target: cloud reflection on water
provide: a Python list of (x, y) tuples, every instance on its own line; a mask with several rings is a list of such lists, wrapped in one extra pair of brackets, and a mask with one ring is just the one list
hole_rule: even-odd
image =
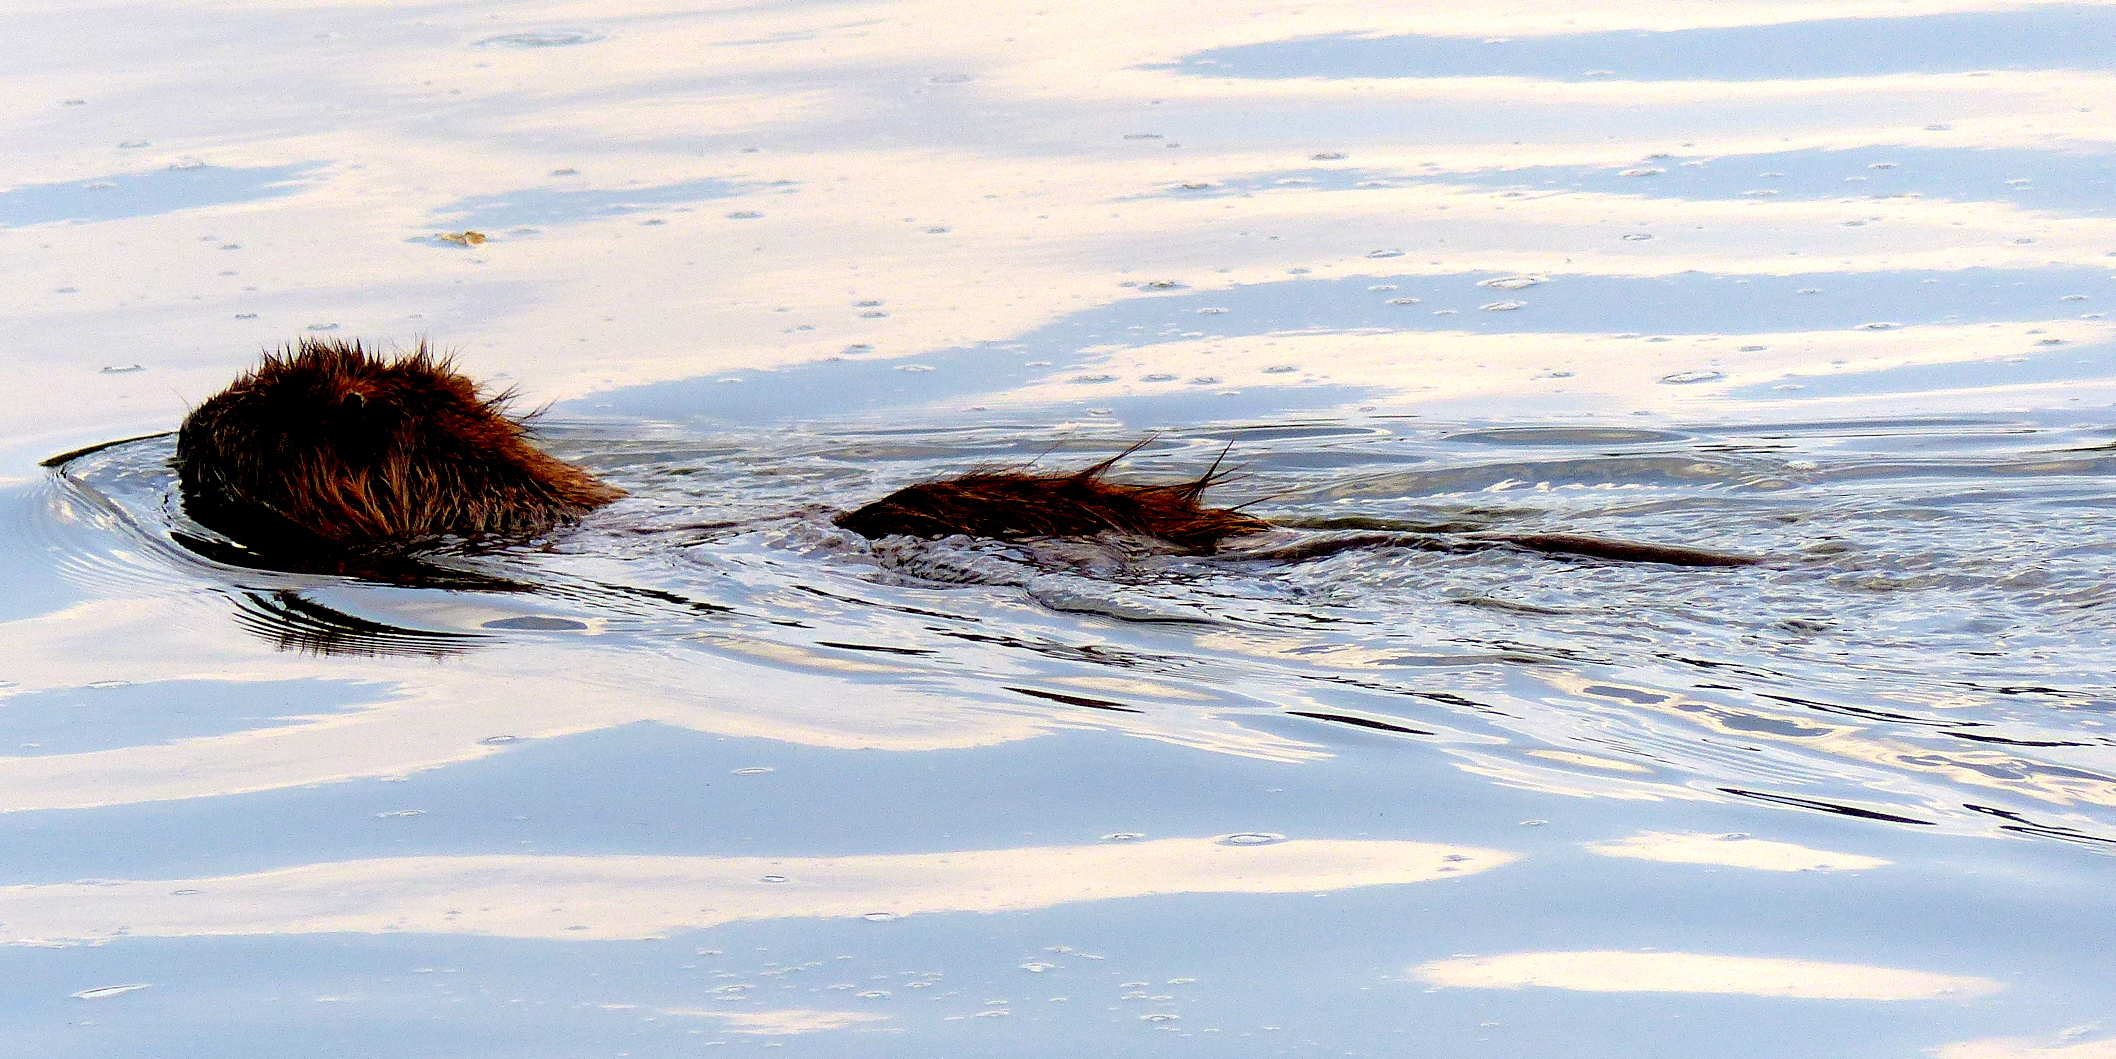
[(1790, 999), (1900, 1001), (1977, 998), (2004, 990), (2004, 984), (1991, 979), (1903, 969), (1784, 958), (1746, 957), (1698, 953), (1589, 951), (1585, 952), (1534, 952), (1440, 960), (1424, 964), (1413, 970), (1414, 977), (1434, 985), (1455, 988), (1510, 989), (1536, 987), (1593, 992), (1663, 992), (1727, 994)]
[(239, 876), (137, 881), (120, 880), (0, 887), (0, 944), (29, 945), (149, 937), (415, 932), (567, 940), (639, 939), (742, 921), (1036, 910), (1062, 904), (1173, 894), (1271, 894), (1323, 892), (1466, 877), (1514, 862), (1520, 855), (1497, 850), (1406, 841), (1299, 839), (1252, 844), (1235, 837), (1112, 841), (1096, 845), (833, 857), (511, 856), (408, 857), (315, 864)]

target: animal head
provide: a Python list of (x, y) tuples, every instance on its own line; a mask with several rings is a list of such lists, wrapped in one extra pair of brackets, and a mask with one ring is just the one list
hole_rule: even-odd
[(394, 555), (451, 538), (535, 535), (624, 494), (533, 446), (523, 420), (506, 412), (507, 394), (489, 395), (422, 344), (393, 358), (367, 350), (358, 342), (306, 339), (266, 356), (261, 365), (195, 409), (181, 425), (176, 462), (186, 509), (196, 520), (260, 551), (339, 551)]

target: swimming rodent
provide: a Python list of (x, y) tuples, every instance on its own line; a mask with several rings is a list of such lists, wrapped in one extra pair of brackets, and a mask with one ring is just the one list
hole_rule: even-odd
[(470, 541), (534, 536), (626, 495), (577, 467), (555, 459), (532, 444), (525, 420), (508, 412), (509, 393), (490, 395), (423, 344), (394, 359), (375, 354), (356, 341), (305, 339), (274, 354), (188, 414), (179, 429), (176, 462), (185, 509), (193, 519), (265, 555), (389, 558), (425, 549), (452, 538)]
[[(423, 344), (394, 359), (337, 339), (304, 339), (264, 358), (262, 365), (192, 411), (180, 427), (176, 462), (185, 509), (192, 518), (266, 556), (303, 561), (387, 561), (457, 541), (518, 540), (548, 532), (626, 494), (534, 447), (526, 420), (507, 411), (509, 394), (490, 395)], [(1356, 548), (1402, 547), (1461, 552), (1500, 547), (1619, 560), (1694, 566), (1742, 566), (1755, 560), (1721, 553), (1564, 534), (1430, 533), (1391, 531), (1323, 535), (1229, 550), (1223, 544), (1269, 532), (1272, 524), (1239, 510), (1203, 506), (1203, 492), (1223, 479), (1218, 463), (1194, 480), (1156, 485), (1110, 481), (1107, 473), (1138, 447), (1075, 471), (982, 470), (909, 486), (834, 519), (837, 525), (872, 540), (899, 534), (928, 538), (959, 534), (987, 538), (1084, 537), (1113, 532), (1157, 540), (1185, 553), (1294, 562)]]

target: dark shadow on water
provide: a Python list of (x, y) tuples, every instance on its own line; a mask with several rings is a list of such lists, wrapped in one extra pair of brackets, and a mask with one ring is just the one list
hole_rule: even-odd
[(325, 167), (319, 162), (269, 167), (217, 167), (169, 168), (18, 187), (0, 192), (0, 229), (66, 221), (93, 222), (160, 215), (188, 209), (255, 202), (294, 194), (316, 183), (310, 178)]
[[(1735, 320), (1750, 333), (2050, 320), (2096, 303), (2064, 300), (2108, 287), (2107, 271), (2090, 267), (1733, 276), (1689, 273), (1660, 277), (1554, 275), (1521, 289), (1482, 286), (1508, 274), (1479, 272), (1436, 276), (1391, 274), (1380, 258), (1373, 273), (1339, 279), (1296, 279), (1217, 290), (1135, 295), (1054, 322), (1014, 340), (881, 360), (863, 352), (769, 371), (739, 370), (594, 394), (555, 406), (556, 414), (755, 424), (820, 419), (991, 398), (1033, 386), (1097, 377), (1096, 386), (1037, 410), (1040, 416), (1095, 417), (1139, 428), (1269, 417), (1341, 408), (1373, 399), (1382, 388), (1336, 383), (1228, 386), (1218, 380), (1100, 378), (1104, 355), (1079, 350), (1180, 340), (1236, 339), (1315, 329), (1508, 333), (1602, 333), (1649, 343), (1664, 335), (1719, 335)], [(1505, 301), (1526, 303), (1513, 311), (1483, 311), (1480, 306)], [(1327, 372), (1327, 362), (1297, 368)], [(945, 406), (928, 410), (944, 414), (965, 411)]]
[(2019, 358), (1914, 365), (1834, 375), (1787, 375), (1777, 380), (1729, 389), (1726, 397), (1748, 400), (1774, 400), (1876, 396), (2066, 382), (2108, 382), (2116, 379), (2116, 342), (2090, 345), (2053, 347), (2049, 353)]
[(1746, 81), (1969, 72), (1986, 70), (2109, 69), (2116, 60), (2116, 9), (2079, 5), (1882, 18), (1849, 18), (1651, 32), (1626, 30), (1509, 38), (1333, 35), (1225, 47), (1194, 53), (1174, 63), (1143, 67), (1220, 78), (1386, 78), (1503, 76), (1574, 82), (1602, 80), (1687, 80)]
[(1201, 186), (1178, 186), (1137, 197), (1196, 199), (1307, 191), (1357, 191), (1431, 185), (1486, 188), (1530, 194), (1577, 192), (1695, 201), (1747, 199), (1766, 201), (1887, 199), (1911, 195), (1935, 200), (2004, 202), (2026, 209), (2092, 216), (2116, 214), (2116, 160), (2103, 153), (2012, 148), (1871, 147), (1838, 150), (1817, 149), (1722, 156), (1670, 155), (1619, 165), (1555, 165), (1458, 171), (1312, 167), (1265, 172)]
[(753, 186), (710, 178), (642, 188), (563, 190), (539, 188), (462, 198), (435, 211), (436, 223), (474, 229), (502, 229), (521, 226), (548, 226), (584, 222), (739, 196), (753, 190)]
[(285, 650), (309, 655), (367, 657), (406, 656), (439, 658), (462, 653), (486, 642), (489, 638), (471, 634), (437, 632), (396, 626), (350, 614), (315, 602), (292, 590), (274, 591), (242, 591), (232, 594), (237, 625)]
[(9, 756), (24, 757), (81, 753), (289, 726), (318, 715), (368, 705), (376, 696), (376, 685), (360, 681), (306, 677), (273, 681), (168, 680), (36, 691), (9, 697), (5, 707), (10, 743)]

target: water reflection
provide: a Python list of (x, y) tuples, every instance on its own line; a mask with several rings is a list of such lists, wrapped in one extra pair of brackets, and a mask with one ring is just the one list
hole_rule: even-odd
[(1792, 999), (1903, 1001), (1972, 998), (1999, 992), (2005, 985), (1993, 979), (1882, 967), (1779, 958), (1729, 956), (1695, 953), (1539, 952), (1442, 960), (1421, 965), (1412, 972), (1419, 979), (1440, 986), (1458, 988), (1511, 988), (1538, 987), (1597, 992), (1666, 992), (1733, 994)]
[(1697, 155), (1687, 152), (1655, 152), (1651, 158), (1600, 164), (1530, 165), (1469, 169), (1432, 164), (1412, 169), (1385, 169), (1347, 164), (1278, 170), (1179, 184), (1153, 194), (1166, 197), (1200, 199), (1270, 193), (1377, 191), (1420, 184), (1513, 191), (1519, 196), (1586, 193), (1688, 201), (1724, 200), (1827, 200), (1843, 203), (1924, 198), (1974, 202), (2006, 202), (2028, 209), (2101, 217), (2110, 210), (2111, 162), (2099, 154), (2070, 155), (1999, 147), (1967, 148), (1895, 145), (1889, 146)]
[(1590, 846), (1591, 851), (1606, 856), (1634, 858), (1666, 863), (1716, 865), (1779, 872), (1861, 870), (1887, 866), (1890, 862), (1881, 858), (1814, 849), (1795, 844), (1757, 839), (1743, 835), (1668, 834), (1648, 832), (1622, 840)]
[(2083, 1026), (2067, 1030), (2059, 1035), (2060, 1040), (2048, 1042), (2030, 1038), (1988, 1038), (1949, 1044), (1933, 1051), (1937, 1059), (2108, 1059), (2116, 1054), (2116, 1038), (2077, 1040), (2095, 1031), (2094, 1027)]
[(1785, 21), (1767, 24), (1575, 33), (1534, 32), (1513, 37), (1338, 35), (1230, 46), (1193, 53), (1174, 64), (1147, 67), (1222, 78), (1301, 78), (1522, 77), (1558, 81), (1728, 80), (1739, 81), (1945, 73), (1994, 70), (2107, 70), (2116, 33), (2116, 16), (2100, 6), (2040, 5), (2014, 10)]
[(1466, 877), (1509, 864), (1519, 855), (1497, 850), (1397, 841), (1291, 840), (1260, 842), (1199, 838), (1114, 842), (1084, 846), (837, 857), (478, 856), (402, 858), (315, 864), (235, 877), (0, 886), (0, 944), (39, 945), (129, 937), (408, 932), (585, 941), (650, 938), (741, 921), (789, 918), (882, 918), (954, 912), (1021, 912), (1071, 903), (1190, 893), (1253, 894), (1305, 893)]
[(313, 178), (326, 167), (321, 163), (302, 163), (278, 166), (236, 167), (185, 165), (47, 184), (19, 185), (0, 192), (0, 229), (67, 221), (85, 223), (151, 216), (185, 210), (258, 202), (297, 193), (314, 184)]
[[(562, 451), (602, 464), (635, 494), (543, 551), (466, 557), (467, 570), (514, 590), (483, 592), (212, 568), (167, 543), (170, 481), (150, 462), (160, 440), (107, 449), (68, 466), (105, 527), (69, 542), (78, 566), (196, 584), (235, 577), (238, 621), (283, 643), (454, 658), (443, 672), (392, 671), (405, 689), (331, 722), (22, 761), (6, 786), (12, 808), (183, 798), (428, 768), (486, 757), (492, 730), (543, 738), (651, 720), (707, 732), (902, 750), (989, 745), (1086, 727), (1272, 761), (1321, 761), (1346, 734), (1432, 741), (1469, 773), (1532, 789), (1589, 797), (1738, 801), (1885, 824), (2107, 843), (2116, 779), (2096, 756), (2108, 743), (2095, 607), (2108, 596), (2107, 546), (2068, 544), (2066, 511), (2097, 508), (2109, 466), (2076, 435), (2000, 420), (1772, 428), (1769, 432), (1432, 428), (1380, 421), (1259, 431), (1245, 484), (1281, 523), (1314, 527), (1595, 530), (1620, 539), (1698, 542), (1772, 558), (1764, 567), (1723, 572), (1589, 563), (1494, 551), (1451, 554), (1379, 548), (1304, 562), (1225, 561), (1085, 544), (863, 541), (831, 526), (818, 494), (854, 497), (1021, 448), (1006, 430), (749, 435), (739, 444), (574, 437)], [(25, 691), (168, 672), (167, 601), (14, 623), (10, 644), (25, 657), (54, 652), (88, 615), (139, 651), (136, 667), (109, 653), (75, 676), (50, 665)], [(1208, 462), (1236, 431), (1166, 434), (1134, 457), (1140, 474)], [(196, 626), (182, 626), (195, 666), (278, 672), (229, 644), (202, 656)], [(2013, 639), (2004, 686), (1987, 686), (1987, 652)], [(76, 779), (113, 768), (128, 779), (76, 790)], [(1088, 452), (1122, 448), (1122, 435), (1073, 439)], [(2074, 712), (1999, 707), (2013, 701), (2066, 702)], [(1940, 509), (1961, 535), (1933, 535)]]
[[(543, 861), (627, 930), (779, 883), (611, 878), (606, 856), (726, 869), (767, 850), (812, 866), (1243, 831), (1526, 853), (1463, 886), (1368, 886), (1272, 897), (1189, 891), (972, 916), (793, 916), (722, 923), (710, 941), (582, 945), (546, 910), (536, 934), (201, 934), (1, 951), (9, 1040), (39, 1056), (386, 1051), (406, 1038), (458, 1053), (691, 1055), (720, 1038), (835, 1056), (849, 1031), (879, 1052), (1045, 1054), (1056, 1039), (1099, 1050), (1377, 1053), (1486, 1054), (2096, 1054), (2092, 1022), (2112, 1007), (2100, 935), (2112, 817), (2110, 465), (2108, 9), (2076, 4), (1463, 6), (1070, 4), (1016, 10), (924, 1), (671, 8), (618, 1), (588, 7), (218, 9), (17, 20), (0, 339), (24, 385), (0, 409), (0, 714), (18, 722), (0, 782), (6, 878), (84, 929), (115, 932), (127, 909), (70, 880), (113, 877), (167, 928), (320, 925), (352, 910), (317, 882), (341, 865), (406, 922), (483, 916), (448, 901)], [(471, 372), (559, 405), (551, 442), (636, 489), (628, 507), (536, 547), (463, 558), (457, 584), (274, 570), (195, 547), (151, 445), (47, 481), (31, 465), (53, 451), (170, 426), (272, 344), (308, 330), (451, 347)], [(1250, 476), (1223, 493), (1298, 529), (1576, 530), (1769, 554), (1771, 565), (1721, 576), (1490, 554), (1352, 551), (1309, 562), (1213, 562), (1086, 545), (864, 544), (831, 532), (825, 509), (980, 462), (1090, 462), (1165, 426), (1133, 473), (1178, 478), (1234, 440)], [(2011, 988), (1969, 1004), (1867, 1003), (1856, 1020), (1786, 1020), (1796, 1001), (1663, 987), (1875, 980), (1913, 994), (1959, 968)], [(1533, 956), (1456, 990), (1383, 974), (1468, 953)], [(1640, 993), (1510, 987), (1543, 975), (1640, 984)], [(260, 908), (175, 891), (188, 879), (249, 888)], [(493, 238), (448, 253), (409, 238), (462, 227)], [(279, 871), (308, 872), (305, 908), (272, 903)], [(492, 879), (447, 876), (459, 857), (495, 857)], [(909, 896), (956, 904), (940, 868)]]
[(500, 231), (519, 226), (546, 226), (578, 223), (636, 214), (656, 209), (681, 208), (691, 204), (742, 195), (750, 188), (714, 177), (662, 185), (613, 189), (550, 187), (465, 197), (435, 210), (436, 224)]

